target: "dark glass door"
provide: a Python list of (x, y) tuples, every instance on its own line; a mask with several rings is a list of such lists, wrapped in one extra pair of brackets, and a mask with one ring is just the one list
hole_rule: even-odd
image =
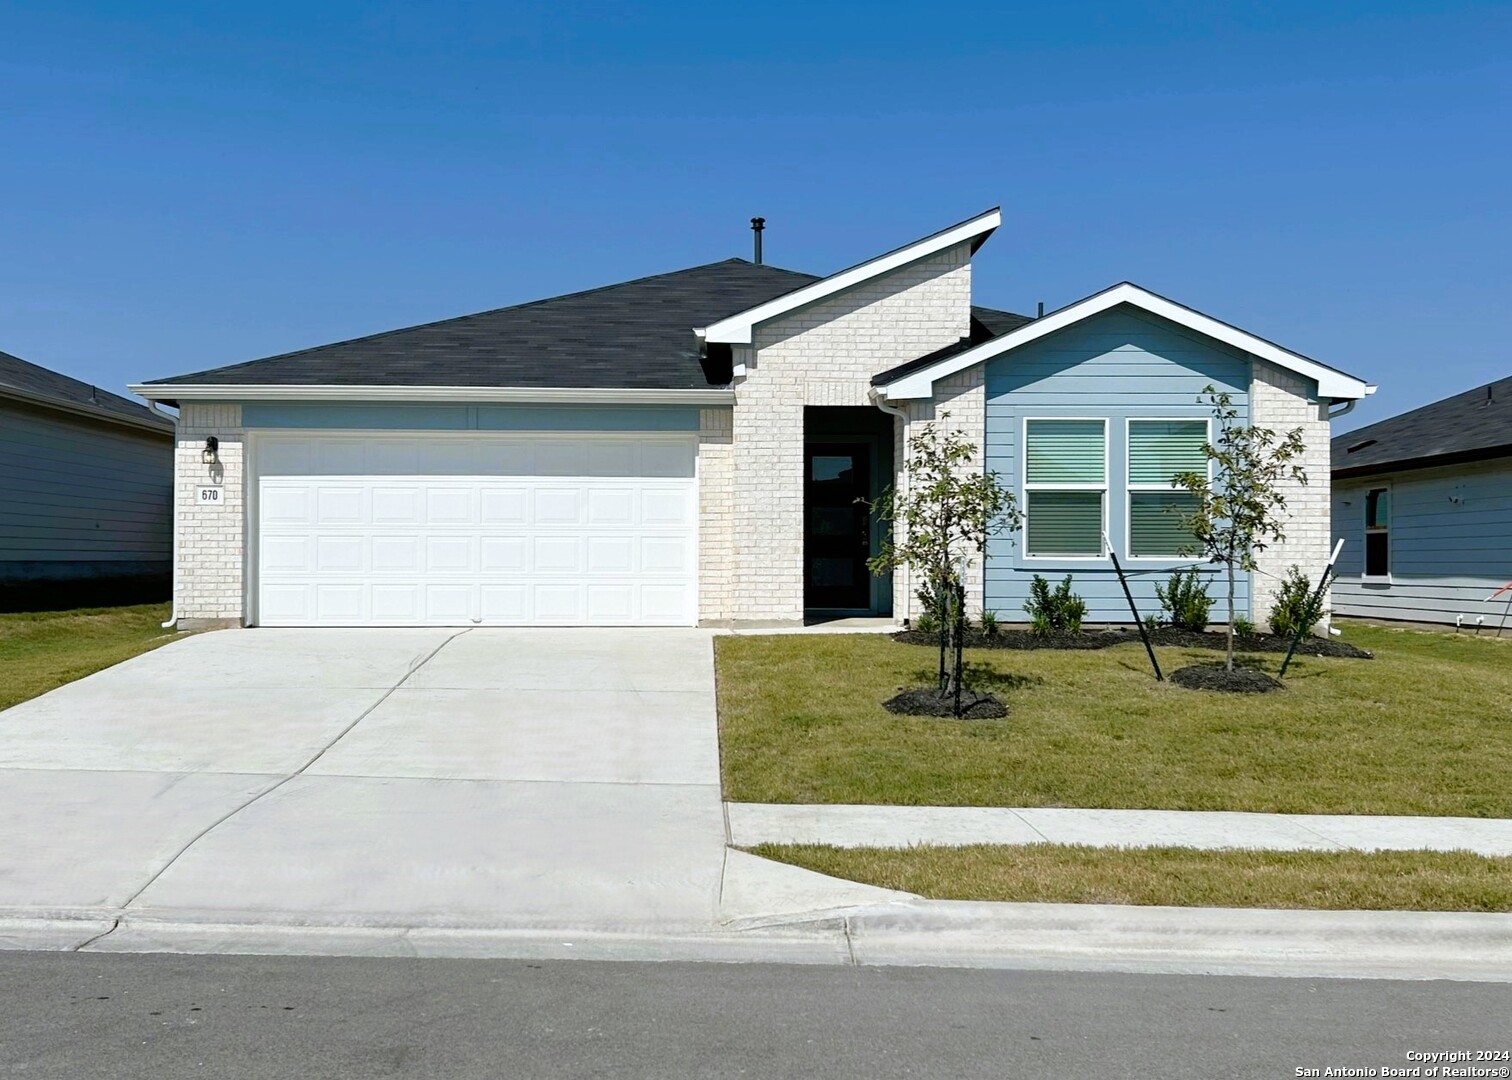
[(805, 447), (805, 606), (809, 608), (848, 609), (870, 609), (871, 586), (866, 563), (870, 553), (869, 465), (871, 447), (864, 443), (837, 443), (833, 444), (811, 444)]

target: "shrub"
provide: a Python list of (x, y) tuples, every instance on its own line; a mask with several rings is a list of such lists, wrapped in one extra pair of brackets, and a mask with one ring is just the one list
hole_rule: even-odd
[(1251, 620), (1242, 616), (1236, 616), (1232, 623), (1232, 629), (1239, 638), (1251, 639), (1256, 636), (1257, 628)]
[(1204, 631), (1209, 623), (1209, 614), (1213, 602), (1207, 591), (1207, 585), (1194, 567), (1185, 572), (1175, 571), (1165, 586), (1156, 584), (1156, 593), (1170, 624), (1181, 629), (1196, 632)]
[(984, 609), (980, 618), (980, 626), (985, 636), (990, 637), (996, 637), (1000, 629), (999, 621), (995, 613)]
[(1311, 597), (1312, 585), (1299, 566), (1293, 565), (1288, 570), (1269, 616), (1269, 622), (1272, 633), (1282, 637), (1290, 637), (1298, 632), (1299, 626), (1303, 636), (1309, 635), (1321, 616), (1321, 612), (1314, 612), (1309, 619), (1307, 610)]
[(933, 634), (938, 632), (940, 628), (940, 620), (930, 612), (926, 611), (920, 613), (913, 621), (913, 629), (923, 634)]
[(1085, 601), (1071, 590), (1072, 577), (1068, 574), (1053, 591), (1045, 578), (1036, 574), (1031, 582), (1030, 597), (1025, 603), (1025, 609), (1030, 618), (1032, 633), (1042, 636), (1079, 633), (1086, 610)]

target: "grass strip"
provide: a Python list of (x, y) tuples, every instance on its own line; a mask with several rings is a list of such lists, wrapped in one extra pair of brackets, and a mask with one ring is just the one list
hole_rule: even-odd
[(840, 848), (823, 845), (761, 845), (751, 849), (754, 854), (841, 878), (914, 893), (931, 899), (1253, 908), (1512, 912), (1512, 857), (1489, 857), (1463, 852), (1397, 851), (1374, 852), (1211, 850), (1178, 847), (1109, 848), (1074, 845), (1021, 845), (919, 846), (907, 848)]

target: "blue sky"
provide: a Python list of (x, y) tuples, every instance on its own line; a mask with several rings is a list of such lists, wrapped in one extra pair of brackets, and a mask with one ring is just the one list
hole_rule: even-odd
[(1512, 4), (1276, 3), (1137, 4), (507, 3), (13, 4), (0, 0), (0, 349), (110, 387), (749, 253), (748, 217), (766, 215), (768, 262), (823, 274), (1000, 203), (1006, 223), (975, 261), (976, 301), (1030, 313), (1129, 279), (1381, 385), (1340, 430), (1512, 373), (1504, 327), (1512, 296)]

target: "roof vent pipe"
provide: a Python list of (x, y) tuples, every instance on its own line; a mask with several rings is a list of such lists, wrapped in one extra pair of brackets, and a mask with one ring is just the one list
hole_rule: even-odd
[(754, 234), (754, 263), (758, 265), (763, 263), (762, 236), (765, 224), (765, 217), (752, 217), (751, 222), (751, 228)]
[(1043, 318), (1045, 311), (1045, 306), (1044, 301), (1040, 300), (1037, 305), (1037, 318)]

